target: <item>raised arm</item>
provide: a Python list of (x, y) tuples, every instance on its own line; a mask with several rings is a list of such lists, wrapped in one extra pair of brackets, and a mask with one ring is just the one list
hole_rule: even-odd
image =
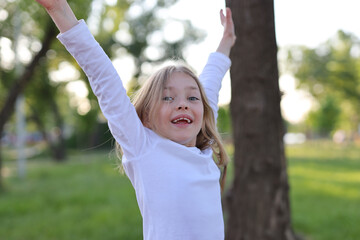
[(224, 76), (228, 69), (230, 68), (231, 62), (229, 58), (230, 51), (235, 42), (236, 38), (235, 34), (233, 21), (232, 18), (231, 11), (228, 7), (226, 10), (226, 17), (221, 9), (220, 13), (220, 17), (221, 23), (224, 27), (223, 35), (216, 52), (211, 54), (199, 78), (204, 88), (206, 95), (215, 115), (215, 119), (217, 118), (218, 104), (219, 92), (221, 88), (221, 83)]
[(121, 146), (124, 153), (129, 157), (138, 156), (142, 149), (146, 149), (145, 144), (148, 144), (146, 131), (127, 95), (120, 78), (111, 61), (94, 38), (83, 20), (78, 21), (66, 0), (35, 0), (43, 5), (61, 32), (58, 36), (58, 38), (66, 48), (70, 54), (74, 57), (87, 76), (94, 94), (96, 95), (102, 112), (108, 121), (109, 129), (116, 140)]
[(236, 38), (232, 16), (232, 12), (231, 12), (230, 8), (226, 8), (226, 15), (224, 15), (222, 8), (220, 12), (220, 18), (222, 26), (223, 24), (224, 29), (223, 36), (221, 40), (217, 49), (217, 52), (219, 52), (229, 57), (230, 51), (235, 42)]
[(77, 25), (78, 21), (75, 15), (66, 0), (35, 0), (44, 7), (60, 31), (62, 33), (63, 33), (70, 29), (74, 26)]

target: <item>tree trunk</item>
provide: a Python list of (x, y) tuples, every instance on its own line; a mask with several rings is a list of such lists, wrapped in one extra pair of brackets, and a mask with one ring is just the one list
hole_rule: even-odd
[(57, 136), (56, 137), (55, 141), (52, 139), (48, 137), (48, 134), (44, 123), (40, 117), (40, 113), (38, 112), (34, 106), (29, 105), (32, 112), (30, 119), (33, 120), (41, 134), (48, 146), (54, 159), (59, 162), (65, 160), (66, 158), (66, 149), (64, 136), (63, 131), (63, 121), (58, 109), (58, 108), (54, 99), (50, 99), (51, 104), (50, 104), (52, 107), (55, 103), (55, 107), (51, 108), (54, 114), (55, 121), (56, 123), (56, 127), (60, 129)]
[(1, 136), (2, 136), (0, 133), (0, 195), (1, 193), (4, 189), (4, 187), (2, 175), (2, 170), (3, 172), (2, 165), (2, 147)]
[[(40, 59), (46, 55), (46, 53), (49, 49), (52, 42), (56, 37), (57, 32), (55, 26), (51, 22), (44, 33), (44, 38), (42, 42), (42, 47), (40, 51), (35, 55), (33, 59), (30, 63), (25, 69), (22, 75), (16, 80), (14, 84), (10, 90), (3, 106), (0, 112), (0, 135), (1, 137), (6, 123), (14, 112), (14, 108), (16, 100), (20, 93), (22, 93), (25, 87), (32, 79), (33, 74), (36, 67), (39, 63)], [(0, 166), (2, 166), (2, 159), (0, 156)], [(2, 178), (1, 173), (1, 167), (0, 170), (0, 178)]]
[(56, 99), (50, 98), (49, 101), (50, 101), (50, 105), (54, 115), (54, 118), (57, 129), (55, 139), (52, 143), (53, 151), (53, 158), (57, 161), (64, 161), (66, 158), (66, 149), (64, 135), (64, 126), (63, 119), (61, 115), (57, 104), (55, 100)]
[(228, 195), (227, 202), (229, 215), (227, 223), (226, 240), (285, 240), (295, 239), (291, 226), (289, 199), (289, 191), (283, 142), (284, 126), (280, 109), (280, 93), (278, 83), (277, 48), (275, 34), (273, 0), (227, 0), (227, 6), (232, 9), (237, 37), (237, 41), (231, 52), (232, 65), (231, 74), (232, 99), (230, 104), (232, 117), (235, 151), (234, 155), (235, 175), (233, 185)]

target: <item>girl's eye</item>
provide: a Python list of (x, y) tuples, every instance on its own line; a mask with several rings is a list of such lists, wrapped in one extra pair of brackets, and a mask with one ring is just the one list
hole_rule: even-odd
[(173, 101), (174, 100), (173, 97), (165, 96), (165, 98), (164, 96), (162, 100), (167, 101)]
[(196, 97), (195, 97), (189, 97), (188, 99), (191, 101), (196, 101), (200, 99)]

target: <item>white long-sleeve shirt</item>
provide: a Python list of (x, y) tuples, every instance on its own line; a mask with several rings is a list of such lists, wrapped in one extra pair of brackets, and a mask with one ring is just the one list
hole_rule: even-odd
[[(212, 150), (209, 148), (202, 151), (195, 147), (187, 147), (162, 137), (148, 128), (144, 127), (127, 95), (120, 78), (110, 60), (90, 33), (84, 21), (80, 20), (78, 25), (57, 37), (77, 61), (88, 77), (93, 91), (98, 99), (101, 110), (107, 119), (110, 130), (115, 139), (121, 145), (124, 154), (122, 160), (125, 171), (135, 189), (137, 201), (143, 218), (143, 234), (145, 240), (224, 240), (224, 227), (219, 183), (220, 171), (212, 159)], [(230, 59), (221, 53), (212, 53), (202, 73), (199, 78), (205, 90), (207, 97), (216, 117), (217, 113), (218, 94), (221, 87), (221, 81), (231, 64)]]

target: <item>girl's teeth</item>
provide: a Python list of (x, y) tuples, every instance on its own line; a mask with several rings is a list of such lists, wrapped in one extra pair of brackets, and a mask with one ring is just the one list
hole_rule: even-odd
[(186, 118), (180, 118), (175, 120), (172, 122), (177, 123), (179, 121), (184, 120), (188, 122), (189, 123), (191, 123), (191, 120)]

